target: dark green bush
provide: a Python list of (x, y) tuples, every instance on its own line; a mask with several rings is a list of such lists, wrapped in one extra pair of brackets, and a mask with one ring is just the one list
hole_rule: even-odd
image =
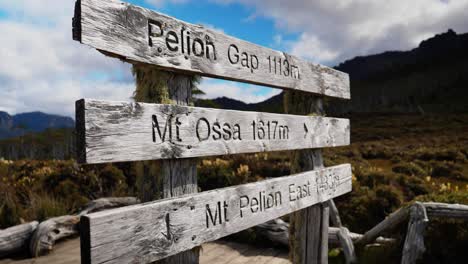
[(369, 172), (365, 172), (361, 174), (357, 174), (356, 176), (361, 185), (366, 186), (372, 188), (376, 187), (376, 186), (388, 184), (390, 183), (391, 176), (381, 171), (373, 171)]
[(31, 204), (29, 210), (29, 218), (34, 219), (38, 221), (43, 221), (51, 217), (66, 215), (70, 213), (64, 202), (58, 200), (46, 194), (39, 195), (37, 194), (31, 194)]
[(411, 200), (416, 196), (428, 194), (430, 191), (430, 189), (427, 184), (423, 179), (412, 176), (400, 175), (398, 175), (398, 182), (402, 187), (404, 190), (405, 195), (407, 196), (407, 200)]
[(18, 200), (10, 193), (8, 193), (5, 191), (0, 191), (0, 195), (2, 196), (2, 200), (0, 202), (0, 229), (3, 229), (20, 223), (21, 208), (20, 208)]
[(413, 155), (414, 158), (427, 161), (433, 160), (444, 161), (462, 162), (466, 161), (466, 157), (462, 152), (455, 148), (451, 148), (453, 149), (425, 149), (422, 151), (416, 151)]
[(436, 177), (445, 177), (460, 180), (468, 180), (468, 175), (463, 175), (462, 170), (462, 166), (453, 162), (449, 162), (445, 161), (441, 162), (432, 161), (431, 164), (432, 168), (432, 172), (431, 176)]
[(365, 186), (360, 186), (357, 184), (353, 186), (353, 192), (336, 199), (337, 205), (344, 223), (354, 232), (364, 232), (373, 227), (381, 221), (388, 215), (400, 207), (403, 201), (403, 195), (401, 191), (390, 185), (382, 185), (374, 188), (370, 188)]
[(361, 149), (361, 154), (363, 158), (368, 159), (390, 159), (393, 155), (393, 154), (390, 148), (386, 146), (381, 144), (373, 143), (374, 144), (369, 144), (365, 146)]
[(220, 159), (216, 159), (214, 160), (203, 160), (201, 164), (197, 168), (198, 177), (198, 181), (199, 187), (203, 190), (208, 190), (225, 187), (231, 185), (231, 181), (234, 177), (235, 173), (231, 166), (230, 162)]
[(125, 175), (120, 169), (108, 163), (104, 168), (101, 169), (98, 175), (98, 179), (100, 183), (100, 187), (102, 196), (125, 196), (128, 192), (128, 188)]
[(392, 171), (398, 173), (400, 173), (408, 175), (425, 176), (428, 175), (426, 171), (414, 162), (402, 162), (392, 167)]

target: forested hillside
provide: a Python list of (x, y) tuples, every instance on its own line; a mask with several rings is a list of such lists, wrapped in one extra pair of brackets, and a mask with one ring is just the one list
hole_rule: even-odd
[(48, 114), (40, 112), (34, 112), (17, 114), (12, 116), (6, 112), (0, 111), (0, 139), (16, 137), (31, 133), (41, 132), (47, 129), (54, 128), (69, 128), (74, 127), (74, 120), (69, 117)]
[[(445, 33), (440, 34), (421, 42), (417, 48), (409, 51), (390, 51), (374, 55), (357, 57), (340, 64), (334, 68), (350, 74), (352, 100), (329, 100), (333, 103), (327, 104), (327, 114), (362, 113), (427, 113), (464, 112), (468, 111), (468, 48), (468, 33), (458, 35), (454, 31), (450, 30)], [(282, 93), (261, 103), (247, 104), (227, 98), (219, 98), (211, 100), (200, 100), (197, 104), (201, 106), (241, 110), (276, 112), (282, 112)]]

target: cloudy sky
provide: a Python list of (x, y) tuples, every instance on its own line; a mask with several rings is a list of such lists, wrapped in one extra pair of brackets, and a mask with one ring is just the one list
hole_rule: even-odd
[[(416, 47), (420, 41), (450, 28), (459, 33), (468, 32), (468, 0), (264, 0), (126, 0), (132, 3), (162, 12), (188, 22), (201, 24), (221, 30), (227, 34), (275, 49), (288, 52), (311, 61), (331, 66), (355, 56), (373, 54), (388, 50), (406, 50)], [(129, 100), (134, 88), (134, 82), (130, 72), (130, 66), (117, 60), (108, 58), (92, 49), (71, 40), (71, 19), (73, 15), (74, 0), (0, 0), (0, 110), (14, 113), (37, 111), (74, 116), (74, 101), (82, 97), (115, 100)], [(205, 78), (199, 87), (211, 98), (225, 96), (249, 102), (258, 102), (277, 94), (281, 90)]]

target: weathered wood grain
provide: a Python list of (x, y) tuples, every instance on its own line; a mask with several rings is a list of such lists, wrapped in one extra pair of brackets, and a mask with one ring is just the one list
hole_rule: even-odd
[(429, 220), (427, 214), (426, 209), (423, 204), (419, 202), (415, 202), (411, 207), (410, 212), (410, 217), (404, 244), (401, 263), (404, 264), (410, 264), (417, 263), (417, 260), (422, 257), (426, 249), (425, 247), (424, 240), (425, 229)]
[(375, 240), (381, 233), (385, 231), (393, 228), (404, 221), (406, 221), (408, 218), (411, 206), (406, 206), (408, 207), (403, 207), (399, 209), (391, 214), (381, 222), (365, 233), (355, 244), (363, 246)]
[(95, 163), (195, 157), (217, 155), (298, 149), (327, 147), (348, 145), (350, 140), (349, 127), (349, 120), (345, 119), (309, 116), (288, 115), (226, 110), (168, 105), (121, 102), (110, 102), (85, 99), (77, 102), (77, 116), (81, 116), (83, 121), (77, 124), (77, 136), (83, 137), (77, 141), (83, 143), (77, 146), (79, 161), (87, 163)]
[(350, 237), (350, 232), (346, 227), (342, 226), (341, 218), (340, 218), (338, 210), (333, 200), (329, 200), (328, 203), (330, 210), (330, 219), (332, 224), (339, 228), (338, 237), (344, 252), (346, 263), (352, 263), (356, 262), (356, 256), (354, 248), (354, 245)]
[(110, 209), (119, 207), (132, 205), (140, 203), (139, 199), (135, 197), (107, 197), (105, 198), (100, 198), (92, 201), (87, 204), (85, 208), (80, 211), (79, 216), (91, 213)]
[[(197, 175), (197, 159), (175, 159), (139, 162), (144, 165), (145, 172), (143, 176), (141, 192), (143, 201), (148, 202), (152, 201), (158, 198), (171, 198), (187, 194), (198, 192)], [(137, 86), (134, 96), (134, 100), (151, 103), (161, 103), (168, 101), (173, 104), (185, 106), (189, 105), (192, 100), (192, 91), (195, 85), (197, 77), (161, 71), (149, 65), (133, 65), (133, 70)], [(161, 260), (151, 264), (199, 264), (200, 247), (196, 247)], [(155, 170), (154, 167), (160, 168)]]
[(223, 33), (206, 28), (200, 25), (193, 25), (156, 12), (116, 0), (78, 0), (75, 9), (75, 16), (73, 20), (73, 39), (102, 51), (107, 55), (114, 56), (133, 63), (143, 63), (152, 64), (163, 69), (192, 74), (270, 86), (279, 88), (305, 91), (335, 97), (350, 99), (349, 75), (324, 66), (311, 63), (285, 53), (276, 51), (234, 38)]
[(289, 246), (289, 223), (286, 222), (279, 218), (278, 219), (274, 219), (258, 225), (254, 227), (256, 233), (256, 237), (264, 237), (273, 242), (287, 247)]
[(41, 222), (35, 231), (31, 239), (29, 247), (31, 255), (34, 257), (40, 256), (46, 254), (52, 250), (55, 244), (58, 240), (78, 234), (78, 230), (77, 227), (80, 220), (79, 216), (71, 215), (62, 216), (51, 218), (43, 222)]
[[(280, 245), (289, 246), (289, 233), (288, 231), (290, 224), (284, 221), (279, 218), (267, 222), (263, 224), (257, 225), (255, 228), (259, 235), (264, 235), (273, 242), (280, 244)], [(328, 244), (334, 247), (339, 246), (344, 247), (340, 233), (342, 233), (345, 228), (347, 233), (347, 235), (352, 243), (362, 238), (362, 234), (350, 232), (347, 228), (329, 227), (328, 230)], [(371, 241), (371, 243), (382, 244), (392, 244), (396, 242), (396, 240), (392, 238), (377, 237), (375, 241)]]
[(38, 225), (38, 221), (34, 221), (29, 223), (19, 225), (8, 228), (4, 230), (0, 230), (0, 258), (17, 252), (22, 250), (26, 248), (27, 243)]
[(81, 238), (88, 240), (88, 253), (81, 255), (90, 257), (82, 261), (85, 263), (147, 263), (190, 249), (199, 245), (271, 220), (278, 217), (346, 193), (351, 190), (351, 168), (349, 164), (341, 165), (263, 181), (191, 195), (96, 213), (82, 217), (82, 231), (88, 234)]
[(427, 214), (432, 217), (442, 217), (453, 218), (468, 219), (468, 205), (458, 204), (451, 204), (431, 202), (425, 202), (423, 204), (427, 211)]
[[(329, 244), (333, 246), (338, 246), (342, 245), (342, 241), (340, 240), (339, 233), (342, 232), (340, 228), (334, 227), (329, 227), (329, 233), (328, 231), (329, 237)], [(390, 238), (381, 237), (377, 237), (374, 241), (371, 241), (371, 243), (378, 244), (392, 244), (396, 243), (396, 239)], [(358, 233), (350, 232), (349, 233), (349, 237), (353, 243), (354, 243), (363, 237), (363, 235)]]

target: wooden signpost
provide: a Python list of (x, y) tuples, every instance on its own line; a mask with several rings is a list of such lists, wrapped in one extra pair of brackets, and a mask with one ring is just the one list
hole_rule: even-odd
[[(80, 228), (82, 263), (148, 263), (165, 258), (168, 263), (198, 263), (198, 253), (187, 251), (205, 243), (291, 213), (296, 213), (292, 217), (294, 253), (293, 263), (327, 263), (328, 210), (325, 201), (351, 191), (351, 166), (347, 164), (325, 168), (319, 148), (349, 145), (350, 141), (349, 120), (345, 119), (306, 115), (312, 112), (323, 115), (321, 98), (304, 100), (303, 92), (345, 99), (350, 99), (349, 78), (346, 74), (327, 67), (308, 62), (282, 52), (271, 50), (197, 25), (189, 24), (156, 12), (115, 0), (77, 0), (73, 22), (73, 38), (108, 55), (131, 63), (143, 74), (156, 73), (152, 67), (173, 73), (169, 79), (165, 79), (170, 99), (185, 105), (189, 103), (191, 96), (190, 75), (198, 75), (263, 85), (290, 90), (288, 102), (292, 115), (211, 109), (176, 105), (101, 101), (84, 99), (77, 101), (76, 119), (78, 159), (81, 163), (157, 160), (163, 159), (163, 193), (167, 199), (82, 216)], [(292, 160), (299, 165), (293, 168), (298, 174), (196, 194), (196, 160), (188, 158), (230, 154), (273, 151), (296, 150)], [(183, 177), (187, 173), (186, 182)]]
[(104, 52), (131, 62), (152, 64), (164, 69), (243, 82), (266, 85), (273, 87), (305, 91), (340, 98), (349, 99), (350, 95), (348, 75), (330, 68), (308, 62), (282, 52), (276, 51), (253, 44), (198, 25), (190, 24), (156, 12), (116, 0), (79, 0), (75, 10), (74, 39)]
[(82, 218), (84, 230), (80, 231), (86, 235), (82, 237), (90, 247), (83, 261), (87, 263), (149, 263), (192, 248), (199, 245), (243, 230), (290, 213), (330, 199), (351, 191), (351, 167), (348, 163), (338, 166), (232, 187), (214, 190), (191, 195), (133, 206), (88, 215)]
[(171, 105), (101, 101), (85, 99), (77, 102), (77, 123), (79, 142), (78, 148), (80, 162), (93, 163), (146, 160), (195, 157), (243, 153), (341, 146), (349, 145), (349, 120), (316, 116), (307, 116), (289, 115), (190, 107)]

